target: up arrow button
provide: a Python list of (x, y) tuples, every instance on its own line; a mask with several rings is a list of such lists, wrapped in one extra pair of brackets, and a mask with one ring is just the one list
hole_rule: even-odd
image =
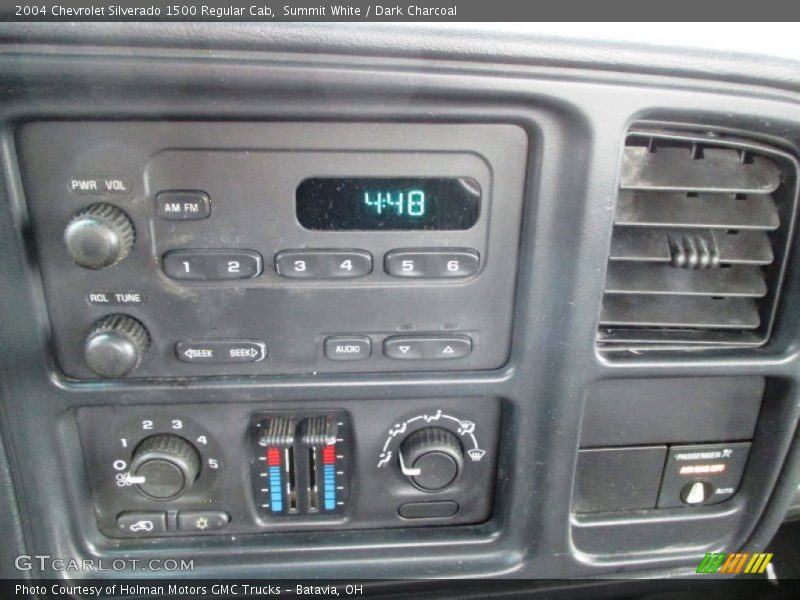
[(470, 354), (472, 347), (472, 341), (469, 337), (463, 336), (455, 336), (452, 338), (443, 338), (431, 343), (434, 348), (434, 359), (452, 359), (463, 358)]

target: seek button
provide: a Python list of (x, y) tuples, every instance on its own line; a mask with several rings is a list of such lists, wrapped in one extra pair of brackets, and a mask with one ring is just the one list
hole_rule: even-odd
[(203, 341), (179, 341), (175, 346), (176, 357), (183, 362), (194, 363), (220, 364), (227, 363), (244, 363), (262, 361), (266, 355), (266, 344), (260, 341), (240, 340), (207, 340)]

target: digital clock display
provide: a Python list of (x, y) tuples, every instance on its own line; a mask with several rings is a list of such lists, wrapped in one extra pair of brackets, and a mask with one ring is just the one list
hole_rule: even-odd
[(296, 214), (301, 225), (313, 230), (467, 230), (476, 223), (480, 213), (481, 189), (476, 180), (469, 178), (387, 178), (353, 177), (349, 178), (308, 178), (299, 185), (296, 192)]

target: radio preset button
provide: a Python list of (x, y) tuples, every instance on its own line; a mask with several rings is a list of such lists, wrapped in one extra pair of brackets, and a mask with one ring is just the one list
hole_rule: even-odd
[(202, 191), (188, 190), (168, 190), (159, 192), (156, 197), (157, 214), (163, 219), (170, 220), (201, 220), (209, 217), (211, 210), (209, 195)]
[(455, 249), (443, 248), (441, 249), (407, 249), (395, 250), (387, 253), (384, 260), (386, 273), (394, 277), (430, 279), (465, 278), (473, 275), (478, 271), (480, 260), (478, 252), (470, 249)]
[(363, 360), (369, 357), (371, 353), (371, 339), (365, 336), (331, 336), (325, 339), (324, 348), (325, 356), (331, 360)]
[(384, 353), (388, 358), (404, 360), (417, 360), (421, 359), (432, 360), (438, 360), (462, 358), (470, 354), (472, 347), (472, 339), (466, 336), (393, 336), (385, 340), (383, 345)]
[(254, 251), (246, 250), (173, 250), (166, 253), (163, 258), (163, 270), (168, 277), (179, 280), (195, 280), (204, 281), (246, 279), (254, 278), (261, 273), (262, 265), (261, 255)]
[(205, 341), (181, 341), (175, 344), (176, 357), (183, 362), (192, 363), (222, 364), (227, 363), (244, 363), (257, 362), (263, 360), (267, 353), (265, 342), (244, 340), (207, 340)]
[(361, 250), (284, 250), (275, 255), (275, 269), (280, 276), (288, 278), (307, 279), (335, 279), (356, 278), (368, 275), (372, 270), (372, 255), (368, 252)]

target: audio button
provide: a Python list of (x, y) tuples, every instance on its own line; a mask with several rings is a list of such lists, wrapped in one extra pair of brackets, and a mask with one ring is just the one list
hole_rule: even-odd
[(324, 344), (324, 348), (325, 356), (331, 360), (363, 360), (369, 357), (371, 353), (371, 339), (365, 336), (330, 336), (325, 339)]

